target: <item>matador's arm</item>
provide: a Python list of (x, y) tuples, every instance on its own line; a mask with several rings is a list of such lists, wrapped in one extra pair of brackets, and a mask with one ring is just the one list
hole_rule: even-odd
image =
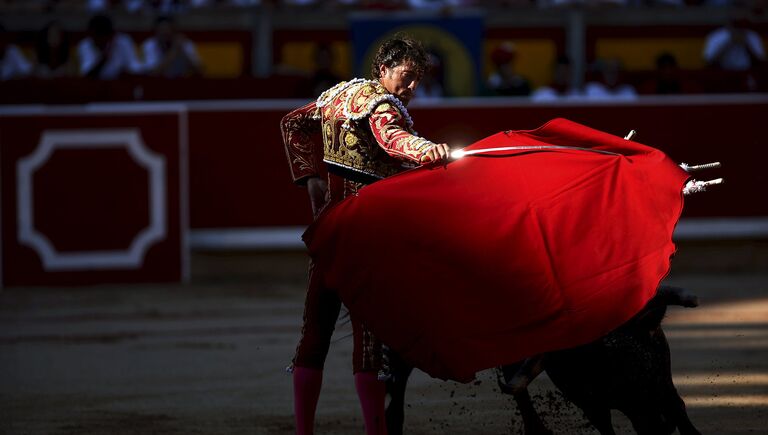
[(387, 102), (377, 105), (377, 107), (369, 117), (370, 126), (377, 143), (390, 155), (398, 159), (419, 162), (421, 158), (435, 144), (428, 140), (410, 133), (407, 129), (407, 122), (404, 116), (398, 108)]
[(316, 111), (316, 103), (312, 102), (289, 113), (282, 118), (280, 125), (284, 144), (294, 182), (301, 185), (305, 185), (309, 177), (321, 175), (317, 163), (322, 160), (323, 148), (313, 137), (321, 132), (321, 123), (312, 117)]

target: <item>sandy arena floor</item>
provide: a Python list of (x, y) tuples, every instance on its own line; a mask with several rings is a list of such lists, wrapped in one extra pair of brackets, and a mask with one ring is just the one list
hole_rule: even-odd
[[(267, 254), (196, 254), (193, 259), (194, 280), (190, 285), (103, 286), (88, 288), (40, 289), (6, 289), (0, 293), (0, 434), (293, 434), (291, 379), (285, 372), (298, 336), (303, 303), (305, 258), (299, 253)], [(671, 308), (664, 325), (671, 345), (674, 378), (695, 425), (705, 434), (768, 434), (768, 264), (765, 246), (693, 246), (676, 260), (675, 270), (666, 282), (687, 287), (702, 298), (699, 309)], [(521, 422), (511, 399), (498, 393), (492, 372), (481, 373), (476, 383), (467, 385), (438, 381), (418, 372), (412, 378), (407, 398), (406, 431), (410, 434), (521, 434)], [(330, 352), (317, 418), (317, 434), (362, 434), (362, 422), (352, 383), (350, 328), (340, 324)], [(539, 409), (549, 427), (559, 434), (597, 434), (576, 409), (562, 398), (544, 375), (531, 386)], [(618, 433), (632, 433), (627, 420), (616, 412), (614, 422)], [(717, 261), (725, 255), (732, 261)]]

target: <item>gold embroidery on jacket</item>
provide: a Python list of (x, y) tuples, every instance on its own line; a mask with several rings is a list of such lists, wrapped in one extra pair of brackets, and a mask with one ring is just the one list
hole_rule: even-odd
[[(362, 172), (378, 178), (384, 178), (413, 166), (432, 144), (425, 139), (415, 136), (411, 128), (412, 122), (405, 109), (379, 82), (356, 80), (340, 83), (321, 95), (317, 102), (322, 119), (324, 144), (324, 159), (327, 163)], [(378, 115), (376, 121), (371, 118), (372, 114)], [(381, 131), (372, 132), (373, 128)]]

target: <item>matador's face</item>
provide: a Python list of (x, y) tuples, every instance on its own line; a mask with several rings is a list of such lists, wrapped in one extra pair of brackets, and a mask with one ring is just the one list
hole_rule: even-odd
[(394, 95), (406, 106), (413, 97), (415, 92), (421, 79), (421, 76), (412, 63), (407, 62), (391, 68), (384, 65), (380, 66), (379, 74), (380, 76), (379, 81), (390, 93)]

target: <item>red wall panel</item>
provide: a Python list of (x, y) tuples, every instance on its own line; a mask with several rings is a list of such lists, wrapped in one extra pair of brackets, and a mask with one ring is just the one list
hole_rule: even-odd
[(53, 109), (48, 113), (7, 115), (0, 116), (0, 175), (2, 179), (2, 284), (6, 286), (33, 285), (78, 285), (111, 282), (170, 282), (183, 280), (187, 265), (185, 177), (185, 132), (181, 129), (183, 110), (172, 113), (121, 113), (117, 111), (93, 112), (78, 106), (63, 110)]
[(282, 142), (279, 121), (288, 110), (226, 110), (191, 110), (190, 115), (190, 187), (192, 194), (190, 200), (191, 228), (227, 228), (302, 225), (312, 220), (305, 189), (293, 185)]
[[(502, 130), (534, 129), (554, 117), (563, 117), (622, 137), (632, 129), (638, 132), (636, 141), (662, 149), (677, 161), (692, 164), (721, 160), (723, 168), (696, 175), (702, 179), (725, 177), (726, 184), (712, 188), (705, 194), (688, 197), (684, 217), (768, 216), (768, 201), (763, 187), (768, 181), (763, 165), (768, 159), (761, 128), (768, 113), (768, 98), (764, 96), (718, 98), (651, 98), (632, 103), (586, 103), (555, 105), (532, 104), (523, 100), (507, 99), (450, 100), (413, 106), (410, 110), (419, 133), (431, 140), (445, 142), (452, 146), (463, 146)], [(279, 131), (279, 119), (293, 107), (304, 101), (267, 101), (236, 111), (219, 108), (190, 106), (191, 188), (191, 228), (221, 228), (302, 225), (311, 222), (305, 190), (292, 185)]]

